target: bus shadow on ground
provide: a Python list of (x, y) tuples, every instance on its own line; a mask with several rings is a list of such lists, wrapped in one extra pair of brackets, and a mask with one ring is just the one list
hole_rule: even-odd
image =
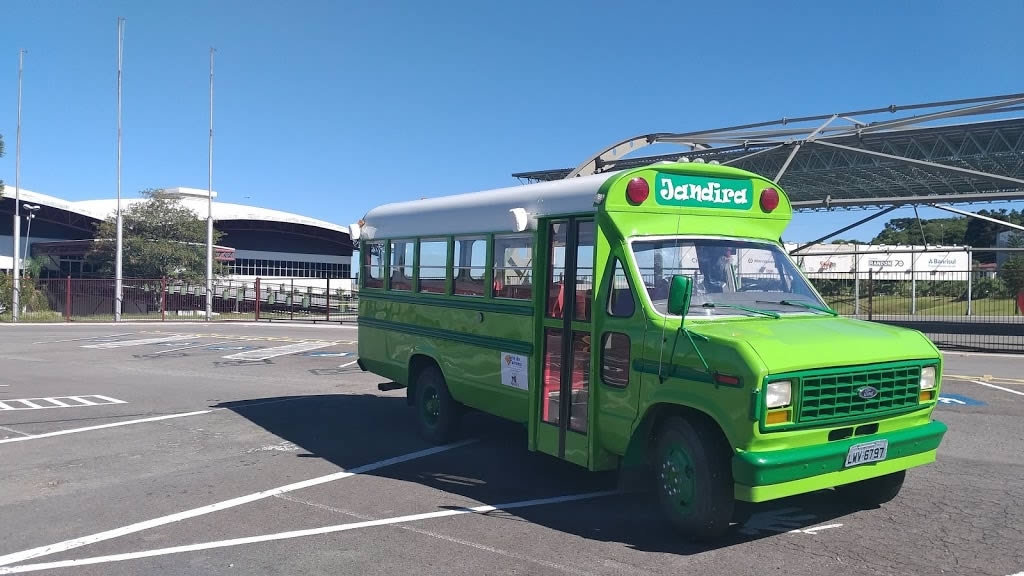
[[(640, 493), (619, 494), (587, 500), (493, 512), (487, 515), (509, 522), (528, 522), (589, 539), (621, 543), (638, 550), (690, 555), (770, 537), (789, 537), (815, 534), (815, 527), (838, 523), (836, 519), (857, 511), (831, 491), (824, 491), (761, 504), (738, 503), (736, 522), (724, 537), (712, 543), (692, 542), (672, 531), (659, 514), (652, 495)], [(616, 489), (615, 472), (595, 473), (546, 455), (528, 451), (526, 427), (477, 412), (469, 412), (463, 419), (460, 437), (478, 439), (472, 444), (422, 458), (377, 469), (366, 474), (418, 484), (491, 505)], [(336, 394), (267, 398), (216, 404), (233, 411), (305, 451), (295, 457), (324, 459), (346, 469), (430, 447), (417, 436), (414, 415), (402, 394), (383, 396), (368, 394)]]

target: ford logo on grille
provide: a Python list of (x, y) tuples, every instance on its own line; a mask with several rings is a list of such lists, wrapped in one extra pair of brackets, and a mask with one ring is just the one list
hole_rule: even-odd
[(870, 386), (866, 386), (857, 390), (857, 395), (861, 398), (867, 400), (871, 399), (877, 396), (879, 391), (875, 388)]

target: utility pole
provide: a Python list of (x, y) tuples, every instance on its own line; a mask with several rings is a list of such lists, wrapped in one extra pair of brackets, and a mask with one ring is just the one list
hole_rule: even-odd
[(121, 140), (122, 136), (121, 113), (122, 79), (123, 49), (124, 25), (126, 20), (122, 17), (118, 17), (117, 22), (118, 37), (117, 52), (117, 172), (116, 182), (117, 194), (116, 219), (116, 245), (115, 268), (115, 303), (114, 318), (115, 322), (121, 321), (123, 291), (122, 278), (123, 261), (122, 257), (123, 249), (123, 226), (121, 204)]
[(20, 270), (19, 262), (20, 226), (20, 167), (21, 145), (21, 121), (22, 97), (23, 57), (25, 50), (19, 48), (18, 83), (18, 104), (17, 117), (15, 198), (15, 207), (13, 225), (13, 271), (12, 322), (18, 322), (20, 313)]
[(210, 69), (209, 106), (210, 110), (209, 143), (208, 190), (207, 243), (206, 248), (206, 321), (212, 321), (213, 287), (213, 247), (212, 184), (213, 150), (213, 109), (214, 87), (214, 48), (210, 47)]

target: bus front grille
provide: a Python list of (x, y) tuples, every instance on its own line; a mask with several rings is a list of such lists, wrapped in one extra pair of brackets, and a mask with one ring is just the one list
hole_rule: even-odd
[[(826, 373), (810, 376), (800, 378), (800, 402), (797, 422), (804, 424), (868, 415), (916, 406), (919, 396), (920, 366), (904, 366), (895, 368), (879, 368), (830, 374)], [(871, 392), (869, 387), (876, 391), (875, 396), (868, 398)]]

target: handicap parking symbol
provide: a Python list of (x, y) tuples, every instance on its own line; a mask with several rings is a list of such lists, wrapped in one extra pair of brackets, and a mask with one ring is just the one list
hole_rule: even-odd
[(959, 406), (981, 406), (986, 404), (983, 402), (966, 396), (954, 394), (941, 394), (938, 399), (939, 404)]
[(351, 352), (337, 352), (315, 351), (311, 351), (303, 355), (310, 357), (326, 357), (330, 358), (351, 356)]

